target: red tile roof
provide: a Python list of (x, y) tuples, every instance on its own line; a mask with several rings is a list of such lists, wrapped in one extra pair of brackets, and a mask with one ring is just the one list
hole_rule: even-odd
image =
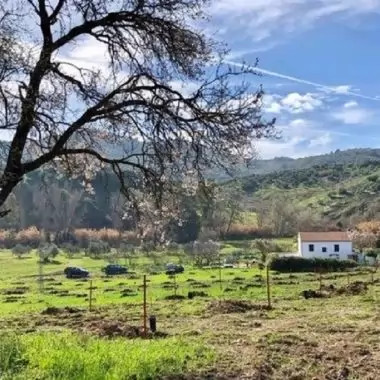
[(351, 241), (351, 240), (348, 235), (347, 232), (335, 231), (333, 232), (300, 232), (300, 235), (301, 241), (312, 242), (325, 242), (334, 241), (332, 242), (339, 241)]

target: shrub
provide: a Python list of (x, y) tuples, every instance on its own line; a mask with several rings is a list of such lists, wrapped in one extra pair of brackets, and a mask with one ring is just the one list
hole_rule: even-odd
[(312, 272), (317, 270), (330, 271), (342, 271), (356, 267), (358, 265), (355, 261), (349, 260), (326, 259), (320, 258), (315, 258), (287, 257), (277, 257), (272, 260), (270, 264), (270, 269), (280, 272)]
[(44, 263), (49, 262), (50, 259), (54, 258), (59, 254), (59, 250), (57, 246), (54, 244), (48, 243), (46, 243), (39, 247), (38, 252), (39, 256), (41, 261), (46, 262)]
[(31, 249), (31, 247), (24, 245), (20, 244), (16, 244), (12, 249), (12, 253), (19, 258), (20, 258), (24, 255), (30, 253)]
[(41, 232), (34, 226), (28, 228), (27, 229), (21, 230), (15, 235), (15, 239), (17, 243), (25, 245), (28, 245), (32, 247), (37, 248), (40, 243), (41, 239)]
[(65, 243), (60, 246), (62, 250), (66, 253), (69, 258), (71, 258), (76, 254), (80, 253), (80, 247), (71, 243)]
[(12, 247), (16, 244), (15, 234), (14, 231), (8, 230), (0, 230), (0, 244), (1, 248), (8, 248), (8, 249)]
[(60, 231), (55, 234), (55, 238), (54, 240), (55, 244), (62, 246), (65, 245), (73, 245), (78, 244), (78, 242), (74, 232), (70, 231)]
[(108, 243), (101, 240), (96, 241), (94, 240), (92, 241), (90, 241), (88, 247), (87, 251), (90, 256), (96, 258), (102, 255), (110, 252), (110, 248)]
[(267, 228), (261, 228), (240, 224), (233, 224), (229, 230), (224, 236), (224, 240), (240, 240), (258, 238), (268, 238), (273, 237), (273, 233)]

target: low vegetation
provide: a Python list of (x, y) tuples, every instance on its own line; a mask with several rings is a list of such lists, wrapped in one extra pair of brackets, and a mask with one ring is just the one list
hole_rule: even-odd
[(3, 379), (31, 379), (40, 378), (61, 380), (68, 379), (89, 379), (93, 380), (114, 379), (146, 379), (161, 378), (169, 375), (173, 376), (188, 372), (196, 371), (197, 368), (209, 365), (214, 359), (213, 350), (197, 342), (185, 342), (178, 338), (157, 339), (152, 341), (146, 340), (139, 340), (127, 341), (123, 339), (103, 340), (88, 336), (83, 336), (69, 332), (55, 333), (45, 332), (20, 336), (13, 334), (1, 334), (0, 339), (0, 369)]
[[(43, 265), (42, 285), (40, 279), (38, 257), (33, 251), (18, 258), (9, 250), (0, 251), (0, 322), (3, 327), (0, 338), (0, 370), (2, 379), (121, 379), (181, 379), (185, 372), (188, 379), (198, 379), (210, 377), (217, 379), (260, 378), (270, 379), (297, 378), (340, 378), (342, 373), (353, 378), (375, 378), (378, 348), (377, 303), (380, 292), (379, 274), (370, 268), (359, 267), (347, 273), (343, 271), (317, 274), (312, 272), (284, 273), (274, 270), (270, 271), (271, 294), (271, 307), (267, 306), (266, 273), (261, 263), (262, 252), (275, 246), (269, 242), (228, 242), (220, 246), (223, 258), (255, 246), (257, 263), (247, 262), (239, 254), (233, 268), (197, 267), (184, 256), (169, 256), (167, 252), (156, 256), (144, 254), (134, 258), (127, 274), (106, 277), (101, 269), (109, 261), (103, 257), (92, 258), (81, 251), (71, 255), (61, 249), (55, 259)], [(142, 321), (143, 309), (143, 274), (147, 272), (147, 314), (156, 316), (157, 333), (148, 332), (145, 339)], [(67, 266), (79, 266), (90, 270), (91, 279), (66, 279), (62, 270)], [(182, 261), (186, 271), (173, 275), (165, 275), (165, 263)], [(92, 306), (89, 310), (90, 286), (92, 289)], [(121, 258), (118, 262), (128, 264), (128, 258)]]
[(309, 259), (300, 257), (277, 257), (272, 260), (270, 265), (271, 269), (276, 271), (283, 272), (321, 272), (319, 271), (328, 272), (337, 272), (355, 268), (358, 266), (357, 262), (350, 260), (327, 259), (319, 258), (313, 258)]

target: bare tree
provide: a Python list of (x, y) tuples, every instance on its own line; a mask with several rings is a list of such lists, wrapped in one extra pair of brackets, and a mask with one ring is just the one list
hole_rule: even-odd
[(220, 244), (211, 240), (206, 241), (196, 241), (185, 245), (184, 248), (186, 254), (193, 259), (195, 265), (200, 267), (204, 265), (209, 265), (213, 262), (217, 261), (219, 258)]
[[(202, 180), (205, 168), (221, 167), (242, 157), (249, 158), (252, 140), (272, 135), (274, 122), (262, 122), (260, 111), (262, 89), (251, 92), (243, 76), (255, 73), (251, 68), (234, 70), (221, 64), (223, 50), (195, 27), (197, 20), (204, 20), (203, 9), (208, 0), (3, 0), (0, 6), (0, 128), (11, 135), (10, 145), (5, 154), (5, 164), (0, 179), (0, 207), (25, 174), (48, 164), (60, 165), (71, 173), (87, 176), (104, 164), (109, 165), (118, 176), (124, 193), (133, 203), (132, 188), (140, 187), (160, 204), (162, 192), (171, 190), (172, 179), (179, 180), (193, 169)], [(92, 42), (96, 43), (95, 49), (105, 48), (107, 67), (98, 69), (71, 61), (66, 55), (77, 46)], [(190, 83), (195, 90), (179, 88), (178, 83)], [(6, 215), (10, 210), (3, 209), (0, 215)]]
[(53, 231), (63, 235), (67, 234), (72, 227), (80, 221), (81, 216), (78, 212), (78, 207), (82, 198), (84, 193), (84, 189), (69, 187), (71, 186), (67, 183), (61, 186), (55, 183), (49, 185), (45, 184), (41, 187), (40, 191), (35, 191), (33, 194), (33, 203), (39, 216), (41, 221), (41, 225), (40, 227), (47, 231)]
[(229, 232), (233, 223), (241, 221), (243, 210), (243, 190), (239, 181), (231, 181), (231, 182), (222, 186), (213, 186), (210, 192), (212, 196), (208, 196), (204, 203), (203, 201), (204, 223), (204, 228), (215, 231), (219, 236), (221, 238), (225, 237)]

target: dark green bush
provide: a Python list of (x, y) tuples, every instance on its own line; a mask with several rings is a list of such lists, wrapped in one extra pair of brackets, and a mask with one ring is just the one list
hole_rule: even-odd
[(31, 249), (29, 246), (20, 244), (16, 244), (12, 249), (12, 253), (16, 256), (20, 258), (21, 257), (26, 254), (30, 253)]
[(320, 258), (315, 258), (287, 257), (277, 257), (272, 260), (270, 265), (270, 269), (275, 270), (281, 272), (310, 272), (322, 270), (325, 271), (343, 271), (349, 269), (354, 268), (358, 265), (355, 261), (349, 260), (326, 259)]
[(81, 250), (80, 247), (74, 244), (70, 243), (65, 243), (61, 245), (60, 244), (60, 248), (66, 253), (68, 257), (72, 257), (76, 254), (80, 253)]
[(108, 243), (104, 241), (100, 240), (94, 241), (94, 240), (89, 242), (89, 245), (87, 250), (88, 254), (92, 257), (97, 257), (110, 252), (110, 247)]
[(38, 254), (40, 258), (41, 261), (45, 262), (45, 263), (50, 261), (50, 259), (52, 259), (56, 257), (59, 253), (59, 249), (58, 248), (55, 244), (51, 243), (46, 243), (42, 245), (41, 245), (38, 250)]

